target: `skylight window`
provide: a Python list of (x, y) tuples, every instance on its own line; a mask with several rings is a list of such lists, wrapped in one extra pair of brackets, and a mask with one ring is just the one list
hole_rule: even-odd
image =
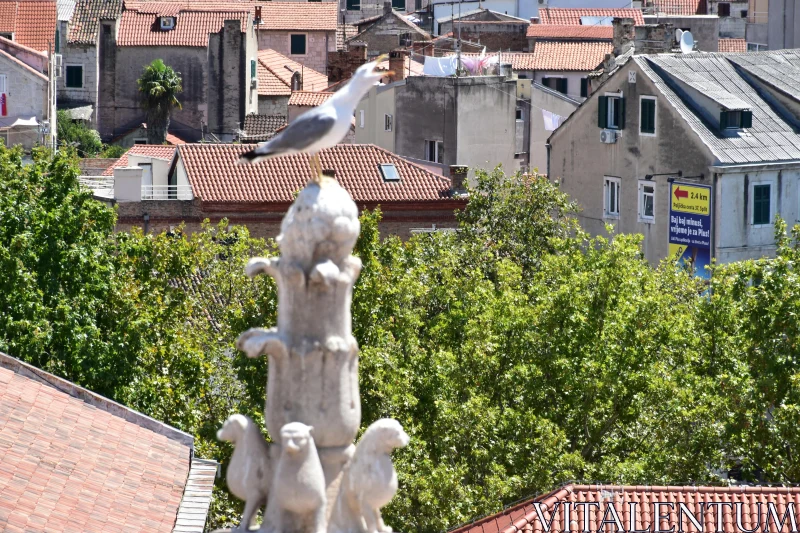
[(395, 165), (393, 164), (380, 164), (380, 168), (383, 178), (385, 182), (396, 182), (400, 181), (400, 177)]
[(592, 26), (612, 26), (613, 16), (580, 16), (581, 25)]

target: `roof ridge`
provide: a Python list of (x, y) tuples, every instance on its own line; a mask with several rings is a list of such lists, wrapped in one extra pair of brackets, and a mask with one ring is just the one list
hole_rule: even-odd
[(20, 66), (26, 69), (31, 73), (39, 77), (45, 81), (49, 80), (44, 74), (39, 72), (30, 66), (14, 56), (5, 51), (0, 48), (0, 54), (1, 54), (16, 63)]
[(33, 53), (42, 56), (43, 58), (47, 58), (47, 54), (45, 52), (36, 50), (30, 47), (24, 45), (18, 42), (2, 37), (0, 37), (0, 42), (23, 50), (27, 52)]
[(65, 379), (49, 373), (0, 351), (0, 367), (10, 370), (17, 374), (50, 386), (63, 393), (80, 400), (89, 405), (175, 441), (194, 449), (194, 437), (191, 435), (116, 402), (77, 385)]

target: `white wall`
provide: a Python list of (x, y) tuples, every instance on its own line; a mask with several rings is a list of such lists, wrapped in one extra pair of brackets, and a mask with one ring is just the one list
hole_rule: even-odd
[(588, 76), (588, 72), (565, 72), (561, 71), (557, 72), (537, 71), (534, 74), (534, 81), (540, 84), (543, 84), (543, 78), (550, 77), (563, 78), (567, 78), (567, 95), (572, 98), (581, 101), (585, 99), (581, 97), (581, 79), (582, 79)]
[(164, 186), (168, 185), (168, 175), (171, 162), (166, 160), (153, 158), (152, 157), (130, 154), (128, 157), (128, 167), (136, 167), (142, 164), (152, 164), (152, 185), (157, 186)]

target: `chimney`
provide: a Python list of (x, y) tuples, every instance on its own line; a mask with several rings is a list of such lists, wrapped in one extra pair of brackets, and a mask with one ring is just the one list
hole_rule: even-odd
[(634, 43), (635, 45), (635, 54), (648, 54), (669, 53), (672, 49), (675, 39), (673, 25), (669, 23), (662, 23), (658, 24), (650, 24), (636, 27)]
[(411, 47), (412, 53), (417, 55), (432, 56), (434, 55), (433, 50), (433, 45), (432, 41), (413, 41)]
[(291, 81), (291, 92), (303, 90), (303, 83), (302, 76), (300, 71), (296, 71), (292, 74)]
[(451, 165), (449, 169), (451, 186), (451, 190), (454, 196), (462, 195), (466, 193), (466, 183), (469, 167), (465, 165)]
[(117, 202), (138, 202), (142, 200), (142, 183), (143, 169), (140, 167), (119, 167), (114, 169), (113, 177), (114, 187), (114, 197)]
[(348, 46), (348, 50), (350, 54), (354, 60), (360, 60), (359, 65), (367, 62), (368, 53), (367, 48), (367, 43), (363, 41), (351, 41)]
[(384, 2), (383, 7), (383, 11), (384, 15), (391, 13), (393, 10), (392, 6), (392, 2)]
[(255, 10), (254, 21), (255, 24), (259, 24), (261, 23), (262, 13), (262, 7), (260, 6), (255, 6)]
[(389, 53), (389, 70), (393, 72), (391, 76), (392, 81), (402, 81), (406, 76), (406, 68), (405, 63), (406, 53), (401, 50), (396, 50)]
[(334, 169), (323, 169), (322, 174), (323, 176), (335, 179), (336, 175), (336, 173)]
[(540, 20), (539, 17), (531, 17), (530, 20), (531, 24), (539, 24)]
[(618, 56), (624, 53), (628, 49), (629, 43), (634, 42), (634, 20), (631, 18), (623, 18), (615, 17), (612, 22), (613, 32), (613, 52), (614, 56)]

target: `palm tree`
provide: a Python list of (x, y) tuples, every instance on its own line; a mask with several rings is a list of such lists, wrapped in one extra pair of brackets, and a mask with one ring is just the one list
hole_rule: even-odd
[(142, 94), (141, 106), (145, 109), (147, 117), (147, 144), (165, 144), (170, 120), (170, 114), (173, 108), (181, 109), (181, 104), (177, 98), (177, 94), (182, 92), (182, 81), (180, 75), (160, 59), (156, 59), (149, 65), (145, 67), (142, 77), (138, 81), (139, 90)]

